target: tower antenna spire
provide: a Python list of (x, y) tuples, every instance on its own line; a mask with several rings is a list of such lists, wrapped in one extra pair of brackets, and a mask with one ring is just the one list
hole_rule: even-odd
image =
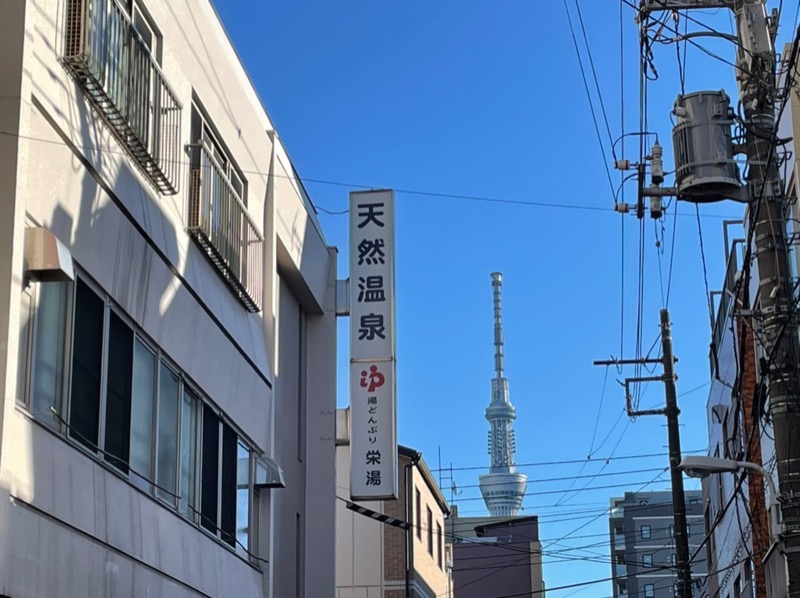
[(488, 451), (491, 457), (490, 473), (480, 475), (480, 486), (483, 497), (491, 516), (515, 516), (521, 507), (527, 483), (527, 476), (514, 470), (516, 446), (513, 422), (516, 418), (516, 411), (509, 399), (508, 381), (504, 376), (504, 348), (502, 314), (502, 292), (503, 276), (501, 272), (493, 272), (491, 276), (493, 292), (495, 367), (495, 376), (491, 382), (491, 401), (486, 410), (485, 416), (490, 425)]
[(496, 378), (502, 378), (504, 369), (504, 347), (503, 336), (502, 313), (502, 283), (503, 275), (499, 272), (495, 272), (491, 274), (494, 299), (494, 335), (495, 357), (495, 366)]

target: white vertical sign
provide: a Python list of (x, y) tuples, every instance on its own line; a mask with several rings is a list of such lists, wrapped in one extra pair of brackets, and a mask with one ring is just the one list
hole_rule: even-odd
[(396, 499), (397, 495), (396, 385), (394, 273), (394, 193), (390, 190), (351, 192), (349, 205), (350, 225), (349, 269), (350, 283), (350, 417), (351, 468), (350, 491), (352, 500)]

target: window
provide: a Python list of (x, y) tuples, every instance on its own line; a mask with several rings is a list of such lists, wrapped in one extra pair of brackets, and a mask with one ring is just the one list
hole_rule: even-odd
[(670, 563), (672, 567), (675, 567), (677, 562), (676, 557), (676, 553), (672, 553), (670, 559)]
[(669, 537), (672, 538), (674, 538), (675, 534), (674, 524), (670, 524), (668, 528)]
[[(74, 283), (37, 283), (31, 292), (32, 316), (27, 324), (31, 345), (28, 380), (27, 405), (35, 420), (64, 429), (67, 436), (129, 479), (132, 484), (150, 494), (239, 551), (249, 551), (251, 543), (253, 476), (253, 449), (220, 414), (204, 402), (183, 374), (156, 348), (152, 346), (113, 304), (79, 276)], [(67, 388), (65, 370), (71, 364), (71, 382)]]
[(421, 513), (421, 496), (419, 488), (415, 488), (415, 516), (416, 522), (417, 536), (420, 541), (422, 536)]
[(443, 538), (442, 529), (441, 525), (437, 522), (436, 526), (437, 532), (437, 563), (439, 568), (443, 570)]
[(161, 63), (161, 47), (162, 39), (151, 18), (144, 12), (143, 7), (138, 1), (127, 0), (126, 5), (132, 22), (133, 28), (146, 48), (157, 62)]
[(263, 293), (261, 279), (263, 238), (247, 210), (247, 183), (241, 171), (231, 158), (230, 153), (213, 130), (199, 104), (193, 104), (191, 118), (190, 186), (187, 219), (187, 229), (203, 250), (219, 273), (249, 312), (259, 312)]
[(200, 501), (201, 511), (201, 525), (213, 533), (217, 533), (218, 513), (219, 437), (220, 420), (209, 405), (204, 405), (202, 417), (201, 476), (201, 497)]
[(433, 515), (430, 507), (426, 507), (427, 517), (427, 547), (429, 553), (432, 557), (434, 553), (433, 546), (434, 548), (433, 535)]
[(643, 539), (650, 539), (651, 537), (651, 526), (649, 525), (642, 525), (640, 529), (640, 537)]
[(196, 494), (197, 444), (198, 406), (201, 401), (192, 390), (185, 387), (181, 405), (180, 461), (179, 512), (193, 519), (196, 513), (195, 509), (196, 505), (195, 492)]
[(177, 374), (162, 361), (160, 365), (159, 378), (159, 388), (157, 414), (156, 473), (156, 481), (158, 485), (157, 493), (160, 498), (172, 502), (177, 495), (178, 439), (179, 389), (179, 379)]
[[(64, 357), (67, 320), (66, 315), (68, 287), (67, 283), (52, 282), (39, 284), (29, 293), (24, 293), (22, 297), (29, 297), (25, 304), (29, 308), (24, 321), (26, 338), (30, 338), (31, 326), (33, 340), (31, 351), (32, 370), (36, 372), (36, 376), (30, 376), (29, 388), (31, 413), (39, 419), (55, 426), (59, 425), (59, 415), (62, 411), (62, 396), (65, 361)], [(19, 357), (24, 372), (26, 355), (21, 351)], [(30, 316), (34, 301), (37, 316), (33, 322)], [(21, 384), (22, 388), (20, 394), (24, 393), (25, 384)]]
[(655, 598), (654, 584), (645, 584), (644, 587), (644, 597), (647, 598)]
[(218, 536), (230, 545), (235, 547), (237, 486), (236, 482), (237, 468), (237, 436), (231, 427), (221, 420), (209, 405), (204, 405), (202, 418), (201, 497), (201, 525), (213, 534)]
[(250, 502), (251, 494), (250, 490), (251, 484), (251, 461), (250, 456), (251, 452), (248, 446), (240, 440), (237, 446), (236, 516), (236, 537), (237, 549), (249, 550), (249, 523)]
[(643, 554), (642, 557), (642, 563), (643, 567), (652, 567), (653, 565), (653, 555), (651, 554)]
[(204, 149), (213, 159), (220, 172), (231, 186), (232, 190), (245, 207), (247, 206), (247, 182), (238, 166), (230, 159), (230, 153), (222, 144), (218, 135), (214, 132), (209, 120), (205, 115), (203, 111), (197, 104), (193, 104), (191, 118), (191, 142), (198, 146), (192, 153), (192, 162), (193, 168), (199, 168), (201, 163), (199, 149)]
[(162, 52), (160, 34), (138, 1), (126, 0), (65, 0), (66, 10), (70, 16), (65, 22), (62, 59), (64, 66), (82, 88), (86, 98), (160, 193), (176, 194), (180, 177), (180, 141), (181, 105), (159, 67), (158, 60)]
[(133, 332), (116, 313), (111, 312), (109, 322), (105, 417), (105, 457), (109, 462), (122, 471), (127, 473), (129, 460), (131, 422), (131, 402), (133, 359)]
[(154, 408), (156, 393), (155, 383), (156, 377), (156, 355), (138, 338), (134, 344), (134, 357), (132, 391), (130, 468), (135, 474), (132, 481), (144, 489), (150, 491), (151, 487), (149, 475), (152, 467), (153, 424)]

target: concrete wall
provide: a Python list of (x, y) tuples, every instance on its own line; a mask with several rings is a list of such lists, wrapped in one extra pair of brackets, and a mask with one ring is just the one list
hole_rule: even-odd
[[(161, 196), (139, 170), (60, 63), (65, 0), (11, 0), (0, 25), (5, 59), (0, 74), (0, 128), (18, 135), (0, 136), (0, 184), (4, 190), (0, 213), (0, 378), (3, 390), (0, 433), (0, 593), (16, 598), (108, 596), (333, 596), (334, 502), (335, 317), (333, 303), (337, 253), (328, 247), (303, 190), (292, 180), (292, 166), (209, 1), (144, 0), (143, 4), (163, 38), (162, 72), (182, 103), (181, 146), (189, 141), (192, 98), (198, 98), (248, 182), (248, 210), (265, 237), (264, 302), (261, 313), (248, 314), (186, 231), (188, 169), (184, 163), (178, 194)], [(109, 296), (134, 325), (166, 354), (259, 452), (275, 459), (286, 469), (288, 489), (260, 492), (258, 554), (270, 563), (256, 566), (222, 545), (60, 435), (36, 422), (17, 401), (25, 392), (17, 382), (22, 270), (22, 243), (25, 224), (48, 227), (71, 251), (76, 266)], [(307, 314), (305, 363), (301, 365), (296, 340), (278, 333), (281, 311), (288, 321), (302, 309)], [(300, 514), (301, 526), (286, 520), (289, 505)], [(299, 528), (302, 551), (294, 548)]]

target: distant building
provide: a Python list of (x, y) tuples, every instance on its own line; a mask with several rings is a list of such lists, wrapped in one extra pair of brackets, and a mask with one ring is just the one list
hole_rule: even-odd
[[(672, 494), (668, 491), (653, 492), (626, 492), (624, 497), (611, 499), (609, 524), (612, 568), (613, 597), (672, 598), (676, 597), (677, 580), (672, 501)], [(685, 491), (690, 555), (699, 552), (691, 564), (692, 577), (696, 587), (704, 585), (707, 570), (705, 555), (700, 549), (705, 536), (701, 491)]]
[[(525, 517), (458, 517), (454, 506), (453, 517), (448, 520), (447, 535), (452, 541), (454, 598), (483, 598), (503, 595), (544, 597), (544, 583), (542, 577), (542, 558), (537, 516)], [(494, 570), (498, 575), (486, 575)]]
[[(445, 521), (450, 512), (449, 506), (420, 453), (407, 447), (399, 446), (398, 500), (359, 502), (359, 506), (392, 518), (389, 522), (382, 522), (348, 508), (350, 471), (349, 410), (340, 408), (337, 412), (337, 483), (338, 497), (336, 511), (336, 598), (453, 598), (450, 571), (450, 554), (445, 542)], [(402, 522), (411, 523), (408, 531), (391, 524)]]
[(502, 315), (502, 273), (496, 272), (491, 275), (494, 299), (494, 320), (495, 376), (492, 380), (492, 393), (490, 405), (487, 407), (485, 416), (490, 424), (488, 440), (488, 451), (491, 457), (490, 473), (480, 475), (480, 489), (488, 510), (491, 516), (506, 517), (517, 515), (523, 501), (527, 485), (527, 476), (515, 470), (515, 460), (516, 444), (513, 422), (516, 418), (516, 410), (510, 402), (508, 380), (504, 376), (504, 363)]
[(210, 1), (206, 0), (39, 0), (4, 2), (0, 30), (3, 58), (0, 80), (0, 442), (0, 595), (16, 598), (159, 597), (332, 597), (334, 592), (336, 322), (334, 297), (337, 251), (326, 243), (314, 208)]

